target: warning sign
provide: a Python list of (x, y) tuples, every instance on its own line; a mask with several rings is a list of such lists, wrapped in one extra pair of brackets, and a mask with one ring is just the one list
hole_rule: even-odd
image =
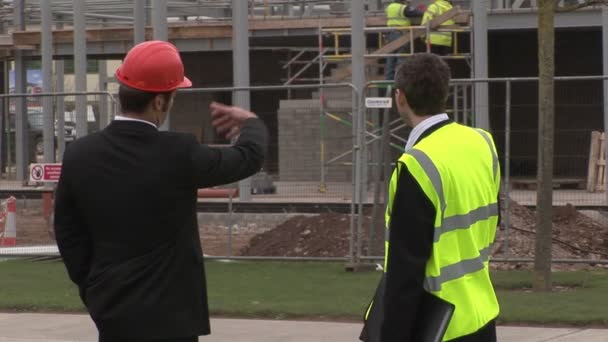
[(365, 102), (366, 108), (372, 109), (381, 108), (392, 108), (392, 98), (388, 97), (369, 97), (364, 100), (366, 101)]
[(30, 169), (30, 180), (34, 182), (58, 182), (61, 172), (61, 164), (31, 164)]

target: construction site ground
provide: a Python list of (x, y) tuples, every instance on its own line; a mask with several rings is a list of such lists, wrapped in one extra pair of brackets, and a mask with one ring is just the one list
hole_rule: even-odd
[[(201, 240), (205, 254), (215, 256), (237, 255), (246, 256), (331, 257), (345, 257), (350, 252), (350, 221), (352, 217), (348, 214), (327, 212), (322, 214), (275, 213), (199, 213)], [(574, 205), (554, 207), (553, 254), (554, 259), (608, 259), (608, 218), (600, 211), (578, 211)], [(509, 207), (509, 230), (506, 229), (507, 218), (503, 201), (502, 224), (498, 230), (493, 252), (494, 257), (530, 258), (534, 256), (535, 220), (534, 211), (511, 200)], [(53, 244), (52, 229), (43, 216), (39, 206), (27, 205), (28, 201), (18, 201), (17, 236), (18, 246), (29, 246)], [(362, 226), (361, 249), (363, 255), (383, 256), (384, 238), (383, 208), (377, 206), (375, 228), (370, 231), (374, 212), (370, 207), (365, 210)], [(527, 264), (512, 263), (495, 266), (502, 268), (525, 268)]]

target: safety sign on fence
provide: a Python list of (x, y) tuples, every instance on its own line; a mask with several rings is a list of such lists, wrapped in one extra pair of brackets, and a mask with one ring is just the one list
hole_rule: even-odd
[(61, 172), (61, 164), (30, 164), (30, 180), (33, 182), (58, 182)]
[(392, 98), (390, 97), (369, 97), (364, 100), (366, 101), (365, 102), (366, 108), (370, 109), (385, 108), (392, 108), (392, 103), (393, 105)]

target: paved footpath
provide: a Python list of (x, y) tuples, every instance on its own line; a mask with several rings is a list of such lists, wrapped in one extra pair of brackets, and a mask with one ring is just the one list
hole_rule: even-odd
[[(215, 319), (212, 322), (213, 335), (201, 338), (200, 342), (356, 342), (361, 325), (357, 324), (290, 321)], [(80, 315), (34, 314), (8, 314), (0, 313), (0, 342), (97, 342), (97, 336), (96, 331), (88, 316)], [(500, 327), (499, 332), (499, 342), (564, 342), (568, 341), (583, 342), (608, 342), (608, 330), (588, 329), (554, 329), (510, 327)]]

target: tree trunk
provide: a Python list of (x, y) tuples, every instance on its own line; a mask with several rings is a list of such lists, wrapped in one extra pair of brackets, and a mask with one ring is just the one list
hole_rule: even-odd
[(552, 226), (552, 190), (554, 139), (554, 77), (555, 69), (554, 40), (555, 36), (554, 27), (555, 0), (538, 0), (538, 33), (539, 83), (539, 118), (538, 163), (538, 174), (536, 224), (535, 258), (534, 271), (534, 291), (551, 291), (552, 287), (551, 274)]

